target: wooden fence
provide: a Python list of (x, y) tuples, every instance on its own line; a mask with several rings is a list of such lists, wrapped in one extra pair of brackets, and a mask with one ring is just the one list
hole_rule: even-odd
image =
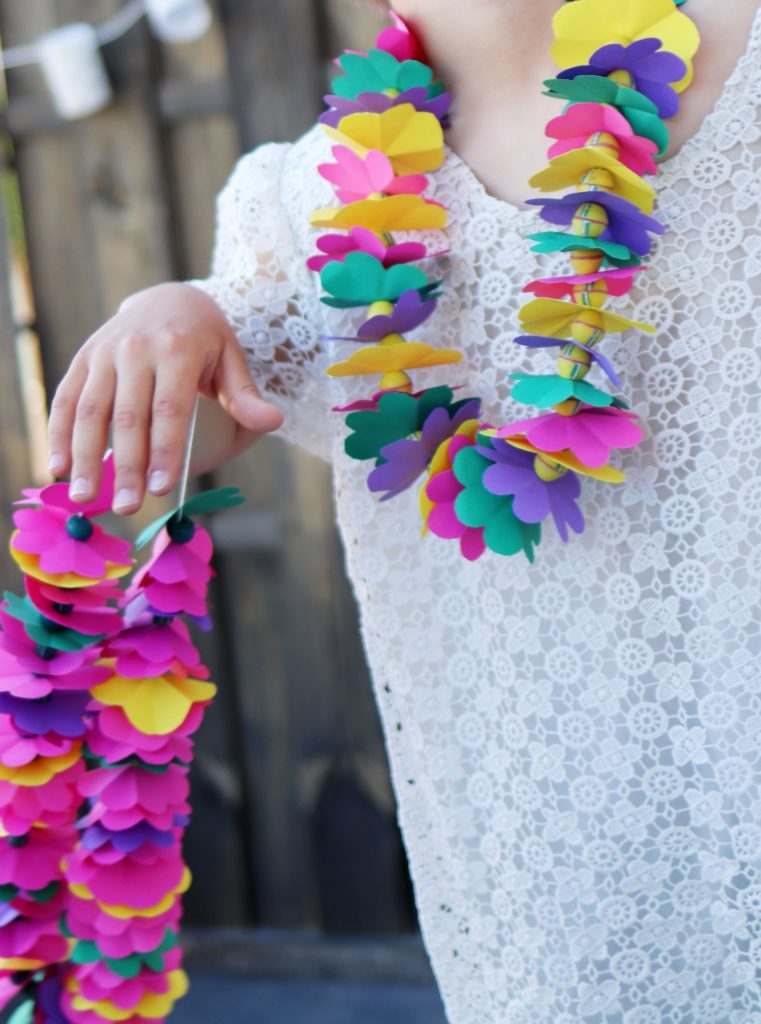
[[(414, 910), (380, 728), (334, 522), (329, 472), (322, 463), (269, 438), (217, 474), (214, 481), (241, 484), (250, 504), (212, 524), (217, 542), (216, 631), (201, 644), (221, 691), (199, 738), (194, 772), (195, 814), (186, 846), (195, 881), (186, 903), (189, 923), (200, 925), (308, 926), (333, 931), (391, 933), (415, 929)], [(38, 67), (8, 70), (3, 156), (6, 205), (2, 215), (0, 326), (4, 356), (0, 388), (0, 499), (6, 511), (19, 488), (30, 483), (40, 457), (42, 381), (50, 395), (76, 349), (128, 294), (159, 281), (206, 276), (213, 233), (214, 201), (238, 154), (264, 141), (293, 139), (310, 126), (320, 109), (331, 58), (342, 46), (367, 44), (378, 26), (371, 13), (324, 0), (220, 0), (212, 30), (194, 44), (161, 47), (142, 22), (103, 49), (116, 98), (107, 110), (79, 122), (63, 123), (55, 115)], [(4, 47), (27, 42), (53, 27), (78, 19), (99, 23), (121, 7), (116, 0), (2, 0), (0, 30)], [(19, 576), (2, 555), (2, 583), (18, 590)], [(132, 529), (153, 517), (161, 503), (153, 502)]]

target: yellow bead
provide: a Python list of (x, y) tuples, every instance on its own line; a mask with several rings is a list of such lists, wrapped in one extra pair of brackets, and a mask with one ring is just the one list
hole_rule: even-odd
[(388, 346), (389, 345), (397, 345), (405, 342), (404, 337), (398, 333), (392, 333), (380, 338), (379, 344)]
[(589, 135), (585, 143), (585, 147), (595, 147), (607, 150), (613, 156), (618, 158), (620, 150), (616, 137), (611, 133), (603, 131), (599, 131)]
[(628, 88), (634, 88), (634, 81), (633, 77), (629, 71), (625, 69), (616, 69), (607, 75), (608, 79), (618, 84)]
[(615, 186), (615, 177), (608, 169), (601, 167), (593, 167), (585, 171), (581, 176), (577, 185), (577, 190), (584, 191), (594, 188), (606, 191), (612, 191)]
[(603, 319), (599, 311), (590, 308), (579, 312), (570, 325), (570, 332), (573, 340), (591, 347), (604, 336)]
[(408, 393), (412, 392), (412, 382), (410, 377), (403, 371), (388, 371), (382, 375), (379, 390), (384, 391), (402, 391)]
[(536, 474), (539, 478), (545, 482), (551, 483), (565, 475), (569, 469), (552, 460), (548, 457), (543, 455), (536, 455), (534, 461), (533, 467)]
[(596, 308), (602, 307), (608, 295), (607, 284), (603, 281), (598, 281), (585, 284), (581, 284), (573, 285), (571, 297), (574, 302), (580, 305)]
[(379, 315), (389, 315), (393, 312), (394, 306), (391, 302), (383, 300), (379, 300), (372, 303), (368, 308), (368, 317), (371, 317)]
[(565, 379), (575, 380), (584, 378), (587, 374), (591, 364), (592, 358), (590, 353), (572, 344), (568, 344), (562, 350), (556, 362), (556, 369), (559, 376)]
[(598, 249), (582, 249), (570, 251), (570, 256), (572, 267), (577, 274), (582, 274), (593, 273), (600, 269), (603, 259), (603, 252)]
[(573, 397), (555, 405), (554, 409), (559, 415), (567, 417), (575, 415), (580, 407), (581, 403), (579, 399)]
[(585, 202), (580, 205), (573, 216), (571, 223), (572, 233), (580, 237), (593, 238), (598, 238), (607, 228), (609, 221), (606, 209), (599, 204), (592, 202)]

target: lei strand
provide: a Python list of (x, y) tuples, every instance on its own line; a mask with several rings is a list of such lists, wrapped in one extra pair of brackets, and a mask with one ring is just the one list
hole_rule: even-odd
[(652, 334), (656, 328), (603, 308), (606, 298), (623, 296), (632, 288), (662, 224), (651, 215), (656, 193), (642, 175), (655, 174), (669, 142), (666, 120), (679, 110), (679, 95), (692, 81), (692, 59), (701, 41), (693, 21), (677, 9), (684, 0), (574, 0), (554, 14), (552, 56), (561, 72), (545, 82), (546, 95), (567, 101), (561, 114), (547, 123), (548, 165), (528, 181), (541, 192), (574, 189), (557, 199), (529, 199), (546, 222), (567, 228), (530, 234), (532, 251), (569, 253), (572, 274), (533, 280), (522, 289), (534, 295), (518, 312), (523, 333), (514, 342), (532, 348), (560, 348), (553, 375), (510, 374), (512, 399), (552, 411), (497, 427), (480, 421), (480, 398), (455, 399), (454, 387), (440, 386), (414, 390), (410, 371), (460, 362), (462, 353), (405, 337), (433, 315), (442, 285), (413, 264), (433, 256), (420, 241), (397, 241), (396, 233), (444, 228), (448, 211), (425, 194), (428, 173), (444, 163), (443, 131), (447, 127), (451, 97), (434, 73), (410, 27), (397, 14), (367, 53), (345, 51), (320, 123), (333, 141), (333, 162), (317, 166), (342, 205), (313, 211), (310, 223), (332, 231), (319, 237), (307, 265), (320, 275), (323, 303), (338, 308), (368, 307), (355, 336), (327, 336), (326, 340), (366, 343), (326, 371), (333, 377), (381, 375), (376, 392), (334, 409), (346, 414), (345, 452), (353, 459), (374, 461), (367, 487), (387, 501), (425, 476), (419, 495), (424, 533), (459, 541), (462, 555), (474, 561), (488, 549), (505, 556), (522, 552), (533, 563), (543, 523), (551, 519), (563, 542), (585, 530), (579, 500), (582, 476), (619, 484), (626, 476), (608, 461), (612, 450), (632, 448), (645, 438), (639, 421), (626, 402), (584, 379), (594, 365), (618, 389), (622, 382), (598, 346), (606, 334), (635, 328)]
[(136, 550), (153, 541), (151, 556), (123, 590), (119, 583), (133, 568), (129, 543), (104, 531), (97, 520), (113, 506), (114, 467), (110, 455), (105, 461), (100, 495), (86, 505), (71, 503), (65, 482), (24, 492), (10, 544), (11, 555), (24, 573), (25, 595), (5, 594), (0, 610), (0, 1011), (22, 990), (28, 995), (11, 1019), (11, 1024), (159, 1024), (188, 989), (178, 938), (183, 896), (191, 881), (182, 854), (182, 839), (190, 815), (188, 775), (193, 751), (193, 736), (215, 691), (182, 617), (209, 629), (206, 601), (212, 551), (210, 536), (192, 517), (239, 504), (242, 499), (232, 487), (194, 496), (143, 531)]

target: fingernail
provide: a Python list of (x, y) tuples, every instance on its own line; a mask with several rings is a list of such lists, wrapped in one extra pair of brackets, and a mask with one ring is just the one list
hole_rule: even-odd
[(69, 496), (74, 500), (88, 496), (90, 492), (90, 483), (86, 478), (78, 477), (71, 483), (69, 490)]
[(149, 481), (149, 491), (156, 492), (161, 490), (166, 487), (168, 481), (167, 474), (162, 471), (154, 471), (150, 474)]
[(131, 506), (137, 502), (137, 493), (133, 489), (123, 488), (116, 493), (113, 504), (114, 511)]
[(52, 453), (49, 460), (48, 469), (51, 475), (55, 475), (63, 471), (64, 463), (63, 457), (60, 454)]

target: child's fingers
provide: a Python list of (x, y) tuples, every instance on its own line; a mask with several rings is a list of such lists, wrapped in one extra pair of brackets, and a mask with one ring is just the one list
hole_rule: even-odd
[(66, 475), (71, 467), (71, 440), (78, 400), (87, 376), (87, 368), (84, 360), (75, 359), (56, 390), (51, 406), (48, 429), (49, 469), (51, 475), (57, 477)]
[(256, 433), (268, 432), (278, 429), (283, 421), (283, 415), (281, 411), (262, 397), (250, 374), (242, 349), (237, 343), (230, 342), (225, 346), (216, 371), (214, 380), (217, 397), (228, 414), (249, 431)]
[(151, 418), (148, 488), (151, 493), (159, 495), (168, 492), (177, 484), (180, 474), (194, 407), (198, 392), (198, 384), (201, 366), (188, 365), (187, 359), (163, 359), (157, 366)]
[(113, 365), (105, 362), (102, 366), (92, 364), (77, 404), (72, 439), (72, 467), (69, 493), (72, 500), (85, 502), (94, 499), (100, 485), (102, 461), (108, 438), (108, 427), (113, 406), (116, 377)]
[(130, 358), (119, 360), (112, 423), (112, 442), (114, 457), (115, 477), (113, 510), (121, 514), (128, 514), (138, 511), (144, 498), (154, 380), (153, 369), (141, 360)]

